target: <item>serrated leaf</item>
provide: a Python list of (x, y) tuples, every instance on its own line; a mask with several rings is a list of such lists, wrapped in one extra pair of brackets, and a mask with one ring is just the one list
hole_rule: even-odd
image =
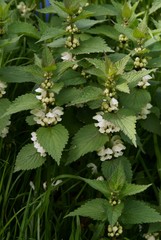
[[(2, 98), (1, 100), (0, 98), (0, 116), (3, 116), (5, 114), (6, 110), (10, 105), (10, 101), (7, 99), (6, 98)], [(1, 132), (4, 128), (5, 128), (8, 123), (10, 116), (5, 116), (7, 117), (0, 118), (0, 134)]]
[[(130, 111), (125, 109), (121, 109), (114, 113), (107, 113), (104, 115), (105, 119), (109, 120), (110, 121), (116, 125), (116, 126), (120, 127), (121, 131), (127, 136), (128, 136), (130, 140), (131, 140), (135, 147), (136, 145), (136, 116)], [(131, 109), (133, 109), (132, 106)]]
[(95, 4), (90, 4), (87, 8), (89, 11), (93, 12), (94, 17), (95, 16), (113, 16), (117, 15), (116, 9), (110, 4), (99, 4), (96, 6)]
[(74, 88), (66, 88), (62, 89), (62, 90), (57, 97), (56, 102), (57, 100), (58, 105), (61, 105), (69, 103), (74, 99), (72, 98), (76, 98), (79, 94), (80, 96), (81, 90), (73, 87)]
[(79, 85), (85, 83), (86, 81), (84, 77), (82, 77), (80, 73), (73, 70), (73, 69), (70, 69), (66, 70), (64, 74), (61, 76), (60, 81), (64, 83), (64, 86), (68, 86), (72, 85), (70, 86)]
[(144, 202), (136, 200), (132, 200), (132, 199), (130, 200), (125, 202), (125, 207), (121, 216), (121, 220), (123, 223), (124, 224), (137, 224), (148, 223), (161, 222), (161, 216), (156, 210), (152, 208)]
[(33, 145), (34, 144), (27, 144), (21, 149), (17, 156), (15, 165), (14, 172), (21, 170), (28, 170), (37, 168), (43, 165), (46, 159), (45, 157), (41, 157), (39, 153), (36, 150)]
[(125, 56), (125, 57), (121, 59), (116, 62), (115, 61), (115, 66), (117, 69), (117, 75), (123, 74), (125, 68), (130, 58), (130, 56), (129, 55)]
[(129, 161), (126, 157), (122, 156), (120, 157), (119, 157), (113, 161), (107, 161), (103, 162), (101, 168), (103, 175), (107, 180), (107, 181), (111, 178), (112, 174), (118, 166), (121, 162), (121, 164), (123, 167), (126, 178), (126, 181), (130, 183), (132, 179), (132, 170), (131, 165)]
[(126, 73), (122, 75), (122, 78), (126, 79), (126, 81), (127, 81), (130, 88), (132, 88), (136, 86), (137, 86), (138, 82), (145, 76), (149, 74), (155, 70), (149, 70), (135, 71), (136, 70), (132, 71)]
[(144, 129), (149, 132), (154, 133), (160, 136), (161, 136), (161, 124), (159, 118), (156, 118), (158, 117), (154, 114), (149, 114), (147, 118), (148, 119), (142, 120), (139, 121), (139, 122), (143, 128)]
[(80, 20), (75, 23), (79, 30), (80, 29), (84, 29), (89, 28), (97, 24), (104, 22), (106, 20), (98, 20), (86, 19), (82, 19)]
[(37, 42), (37, 43), (40, 42), (45, 41), (51, 39), (55, 39), (60, 38), (65, 34), (65, 30), (57, 27), (49, 27), (51, 28), (46, 28), (48, 29), (44, 32), (43, 33), (41, 37)]
[(115, 223), (119, 220), (118, 219), (121, 215), (124, 208), (124, 204), (122, 203), (119, 204), (115, 206), (110, 206), (108, 209), (108, 220), (110, 224), (111, 225), (117, 224)]
[(102, 95), (102, 89), (96, 87), (88, 86), (86, 88), (85, 86), (82, 90), (81, 88), (80, 94), (76, 96), (76, 99), (73, 95), (73, 98), (70, 104), (71, 105), (79, 104), (84, 103), (86, 103), (90, 101), (100, 99), (100, 98)]
[(0, 40), (0, 48), (3, 48), (8, 46), (12, 44), (17, 42), (20, 38), (22, 36), (16, 37), (9, 39), (11, 38), (5, 39)]
[(110, 205), (109, 204), (107, 200), (99, 198), (95, 199), (94, 199), (87, 202), (83, 205), (74, 211), (68, 214), (66, 217), (79, 216), (87, 217), (91, 218), (95, 220), (102, 221), (106, 221), (108, 216), (108, 209)]
[(34, 108), (39, 107), (39, 101), (35, 96), (34, 94), (30, 93), (28, 94), (22, 95), (18, 97), (14, 100), (6, 111), (6, 112), (3, 116), (9, 115), (22, 111), (29, 110)]
[(47, 44), (47, 46), (53, 48), (57, 48), (65, 46), (65, 44), (66, 38), (58, 38), (60, 39), (53, 40), (51, 43)]
[(117, 80), (117, 82), (116, 89), (120, 91), (120, 92), (129, 93), (130, 93), (130, 91), (127, 81), (121, 78)]
[(9, 30), (8, 30), (10, 33), (19, 34), (31, 37), (38, 39), (39, 39), (40, 35), (39, 31), (30, 23), (24, 22), (16, 22), (18, 21), (15, 22), (10, 25), (9, 26)]
[(112, 26), (102, 25), (101, 26), (97, 26), (94, 28), (85, 30), (86, 33), (88, 33), (96, 35), (102, 35), (118, 41), (119, 35), (119, 34)]
[(161, 8), (161, 4), (160, 0), (154, 0), (152, 3), (152, 5), (150, 9), (149, 10), (149, 14), (151, 14), (155, 12), (159, 9)]
[(48, 48), (45, 46), (42, 52), (42, 63), (43, 67), (53, 66), (51, 67), (56, 68), (54, 59), (52, 53), (49, 48)]
[(128, 26), (125, 27), (121, 25), (123, 24), (115, 24), (114, 27), (120, 34), (123, 34), (129, 38), (127, 39), (131, 39), (132, 41), (136, 41), (135, 37), (133, 35), (133, 30), (132, 29), (127, 27)]
[(46, 151), (57, 163), (59, 166), (60, 162), (61, 156), (65, 146), (67, 144), (68, 138), (68, 132), (64, 126), (60, 124), (58, 124), (55, 126), (46, 128), (44, 127), (39, 128), (36, 132), (38, 141), (40, 144)]
[(91, 58), (86, 58), (86, 60), (90, 63), (95, 66), (95, 68), (99, 69), (102, 73), (103, 74), (105, 74), (105, 61), (99, 60), (101, 59)]
[(72, 141), (72, 145), (70, 150), (69, 153), (68, 161), (69, 163), (74, 161), (78, 159), (87, 153), (91, 152), (96, 151), (104, 145), (108, 140), (108, 136), (101, 134), (96, 127), (92, 124), (88, 125), (87, 125), (82, 128), (77, 132)]
[(99, 37), (93, 37), (89, 39), (82, 42), (81, 42), (80, 46), (73, 50), (72, 53), (77, 55), (80, 54), (98, 53), (103, 52), (113, 52), (113, 50), (109, 47), (107, 45), (104, 39), (103, 39)]
[(15, 83), (15, 82), (19, 83), (30, 82), (39, 83), (41, 82), (43, 78), (42, 79), (42, 74), (39, 68), (36, 66), (31, 65), (31, 66), (22, 67), (20, 66), (7, 66), (0, 69), (0, 77), (2, 81), (7, 82)]
[(90, 186), (96, 190), (100, 192), (107, 198), (111, 195), (110, 194), (108, 187), (107, 181), (101, 181), (97, 180), (93, 179), (95, 180), (84, 178), (81, 179), (84, 181)]
[(149, 103), (151, 101), (151, 97), (149, 92), (147, 90), (143, 89), (134, 89), (130, 91), (130, 94), (126, 94), (122, 93), (120, 95), (120, 102), (124, 107), (129, 109), (137, 114), (141, 111), (141, 109), (145, 107), (147, 103)]
[(151, 184), (147, 185), (139, 185), (127, 183), (122, 190), (120, 194), (121, 196), (121, 197), (134, 195), (141, 192), (145, 190), (149, 187), (151, 186)]

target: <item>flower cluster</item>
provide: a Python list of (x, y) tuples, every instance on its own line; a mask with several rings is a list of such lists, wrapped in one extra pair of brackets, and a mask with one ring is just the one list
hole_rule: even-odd
[(1, 81), (0, 82), (0, 99), (6, 92), (5, 90), (7, 87), (6, 83), (5, 83)]
[(145, 58), (136, 57), (134, 61), (134, 65), (135, 69), (141, 69), (146, 67), (148, 62), (147, 63), (147, 59)]
[[(76, 61), (76, 57), (75, 56), (73, 57), (71, 53), (67, 52), (63, 52), (61, 55), (61, 59), (64, 61), (74, 61), (72, 62)], [(73, 70), (77, 69), (78, 65), (77, 63), (73, 65), (72, 68)]]
[(150, 83), (147, 81), (153, 78), (148, 74), (149, 75), (144, 76), (138, 83), (137, 86), (139, 86), (141, 88), (146, 89), (149, 85), (150, 87)]
[(68, 32), (72, 34), (73, 34), (79, 31), (76, 25), (75, 24), (71, 24), (66, 27), (66, 32)]
[(32, 136), (31, 139), (33, 142), (34, 146), (38, 153), (40, 153), (41, 156), (44, 157), (46, 156), (46, 152), (44, 148), (40, 145), (37, 139), (37, 135), (36, 132), (32, 132), (31, 135)]
[(26, 4), (24, 2), (20, 2), (17, 6), (17, 8), (20, 12), (22, 17), (25, 17), (30, 13), (31, 9), (32, 8), (28, 8)]
[(109, 224), (107, 229), (108, 233), (108, 236), (111, 237), (117, 237), (123, 233), (123, 229), (121, 225), (117, 222), (114, 226), (110, 225)]
[(75, 37), (72, 35), (73, 36), (68, 36), (65, 43), (65, 47), (70, 48), (68, 49), (73, 49), (79, 46), (80, 44), (79, 39)]
[(100, 155), (100, 160), (103, 161), (112, 159), (112, 157), (115, 157), (116, 158), (123, 155), (123, 150), (127, 149), (126, 148), (123, 144), (123, 142), (120, 137), (121, 136), (115, 135), (111, 138), (110, 144), (111, 143), (112, 146), (110, 147), (105, 148), (105, 146), (104, 146), (100, 149), (99, 149), (97, 153), (98, 155), (99, 157)]
[(107, 112), (113, 112), (118, 110), (118, 100), (117, 99), (113, 97), (113, 98), (110, 99), (110, 101), (108, 101), (105, 99), (103, 99), (102, 106), (101, 105), (102, 110), (106, 111)]
[(51, 91), (52, 86), (53, 88), (53, 83), (50, 81), (51, 75), (52, 74), (46, 73), (44, 75), (45, 79), (46, 78), (44, 82), (40, 84), (42, 85), (34, 91), (37, 93), (36, 98), (41, 102), (42, 106), (43, 107), (39, 108), (33, 109), (29, 112), (35, 116), (33, 118), (36, 123), (41, 125), (42, 126), (54, 125), (61, 121), (62, 120), (61, 116), (64, 114), (63, 109), (63, 108), (58, 106), (54, 107), (53, 107), (55, 103), (55, 97), (54, 92)]
[(10, 119), (7, 123), (5, 129), (4, 127), (0, 133), (0, 136), (1, 138), (5, 138), (7, 135), (9, 131), (9, 126), (11, 123)]
[(141, 109), (141, 111), (137, 117), (138, 121), (140, 119), (146, 119), (148, 114), (150, 114), (151, 111), (149, 110), (153, 107), (152, 106), (149, 102), (148, 105), (147, 103), (145, 107)]
[(96, 125), (94, 126), (99, 127), (99, 132), (102, 133), (110, 133), (119, 132), (120, 130), (120, 128), (116, 126), (111, 122), (107, 120), (104, 119), (103, 116), (104, 113), (102, 112), (98, 112), (93, 118), (93, 119), (98, 121), (99, 122), (94, 124)]
[(119, 36), (119, 40), (120, 44), (119, 47), (122, 48), (129, 46), (128, 45), (128, 39), (129, 41), (128, 37), (123, 34), (120, 34)]
[(121, 203), (121, 201), (118, 197), (116, 193), (112, 192), (111, 193), (111, 197), (110, 195), (109, 203), (113, 206), (115, 206)]
[(159, 240), (159, 234), (157, 233), (147, 233), (149, 234), (144, 234), (143, 237), (148, 240)]

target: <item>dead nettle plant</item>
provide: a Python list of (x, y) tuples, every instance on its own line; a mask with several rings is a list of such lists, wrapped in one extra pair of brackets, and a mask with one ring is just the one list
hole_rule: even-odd
[[(147, 144), (151, 139), (155, 143), (153, 151), (156, 155), (155, 169), (160, 179), (160, 152), (157, 141), (161, 135), (160, 120), (160, 105), (159, 101), (160, 93), (159, 70), (160, 66), (158, 54), (160, 46), (160, 23), (154, 19), (155, 13), (161, 6), (154, 1), (147, 11), (143, 11), (144, 7), (139, 1), (133, 4), (129, 2), (121, 3), (111, 0), (110, 4), (93, 4), (83, 0), (66, 0), (62, 2), (50, 0), (50, 6), (40, 10), (36, 9), (36, 3), (12, 2), (7, 4), (3, 1), (0, 2), (0, 28), (1, 32), (0, 49), (0, 98), (0, 133), (3, 143), (10, 134), (9, 128), (13, 117), (15, 125), (17, 115), (23, 114), (28, 134), (25, 142), (17, 154), (14, 168), (14, 172), (42, 168), (50, 161), (55, 161), (61, 170), (62, 176), (54, 175), (56, 180), (72, 179), (76, 179), (96, 190), (95, 198), (89, 200), (83, 197), (83, 203), (75, 210), (70, 207), (65, 217), (81, 217), (91, 218), (92, 228), (87, 227), (93, 234), (92, 240), (100, 239), (146, 239), (159, 238), (161, 226), (160, 203), (160, 185), (155, 184), (151, 178), (141, 184), (139, 177), (136, 173), (139, 166), (143, 167), (144, 174), (150, 175), (149, 168), (154, 168), (140, 156), (149, 156), (146, 152)], [(139, 197), (135, 195), (146, 190), (155, 193), (156, 201), (146, 202), (143, 194)], [(7, 93), (14, 82), (24, 90), (16, 95)], [(74, 166), (77, 172), (81, 170), (82, 163), (86, 170), (86, 174), (79, 176), (68, 171), (69, 166)], [(81, 232), (70, 230), (70, 239), (81, 239)], [(40, 14), (49, 14), (49, 22), (44, 22)], [(12, 50), (20, 54), (18, 59), (12, 58)], [(87, 175), (90, 167), (93, 175)], [(131, 232), (136, 232), (136, 236), (131, 236)], [(86, 194), (86, 189), (84, 189), (84, 197)], [(19, 21), (13, 21), (15, 17)]]

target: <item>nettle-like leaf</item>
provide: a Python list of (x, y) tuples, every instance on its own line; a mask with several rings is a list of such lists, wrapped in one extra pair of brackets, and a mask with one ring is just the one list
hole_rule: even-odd
[(3, 116), (9, 115), (22, 111), (29, 110), (34, 108), (39, 107), (39, 101), (35, 96), (34, 94), (30, 93), (28, 94), (22, 95), (16, 98), (11, 104), (8, 108)]
[(132, 180), (132, 169), (131, 165), (129, 161), (126, 157), (122, 156), (120, 157), (119, 157), (113, 161), (106, 161), (102, 163), (101, 169), (104, 176), (107, 180), (108, 181), (111, 177), (113, 173), (114, 171), (115, 173), (115, 169), (117, 169), (120, 164), (121, 164), (124, 170), (124, 171), (126, 178), (126, 182), (130, 183)]
[[(10, 105), (10, 101), (7, 99), (6, 98), (2, 98), (1, 100), (0, 98), (0, 116), (3, 116), (5, 114), (6, 110)], [(5, 128), (8, 123), (10, 116), (5, 116), (7, 117), (0, 118), (0, 134), (1, 132), (4, 128)]]
[(81, 42), (80, 46), (73, 50), (72, 53), (77, 55), (80, 54), (98, 53), (105, 52), (113, 52), (113, 50), (109, 47), (107, 45), (105, 41), (105, 40), (100, 37), (91, 37), (93, 38), (89, 38), (89, 39), (82, 42)]
[(137, 71), (133, 70), (129, 72), (125, 73), (123, 73), (122, 78), (126, 80), (127, 81), (130, 88), (132, 88), (136, 87), (139, 81), (145, 76), (149, 74), (154, 71), (156, 70), (154, 69), (152, 70), (147, 70)]
[(146, 190), (147, 188), (151, 186), (151, 184), (147, 185), (138, 185), (134, 184), (126, 183), (123, 189), (122, 190), (120, 196), (121, 194), (121, 197), (134, 195), (141, 192)]
[(37, 42), (37, 43), (40, 42), (48, 40), (60, 38), (65, 34), (65, 30), (57, 27), (49, 27), (51, 28), (47, 27), (49, 28), (45, 29), (45, 32), (43, 32), (41, 37), (40, 38)]
[(144, 129), (149, 132), (154, 133), (160, 136), (161, 136), (161, 126), (160, 119), (154, 114), (149, 114), (147, 118), (148, 119), (140, 120), (139, 122)]
[(22, 67), (20, 66), (7, 66), (0, 69), (0, 76), (2, 81), (14, 83), (20, 83), (29, 82), (40, 83), (42, 80), (42, 73), (40, 69), (36, 66), (31, 65), (29, 66)]
[(88, 87), (84, 87), (83, 90), (82, 88), (79, 95), (75, 96), (73, 96), (73, 98), (70, 104), (71, 105), (79, 104), (84, 103), (95, 100), (100, 99), (102, 96), (102, 89), (96, 87), (90, 86), (86, 86)]
[(98, 20), (86, 19), (82, 19), (76, 22), (75, 23), (79, 30), (89, 28), (97, 24), (104, 22), (106, 20)]
[(60, 81), (65, 85), (63, 86), (70, 86), (79, 85), (85, 83), (86, 81), (84, 77), (82, 77), (80, 73), (75, 71), (72, 69), (68, 69), (61, 77), (59, 80)]
[(68, 132), (64, 126), (60, 124), (55, 125), (57, 126), (49, 127), (40, 127), (36, 132), (38, 141), (40, 144), (46, 151), (57, 163), (59, 166), (60, 162), (61, 156), (66, 144), (67, 144), (68, 138)]
[(149, 103), (151, 101), (151, 97), (149, 92), (147, 90), (143, 89), (134, 89), (130, 91), (130, 94), (126, 94), (122, 93), (120, 95), (120, 102), (124, 107), (130, 109), (128, 110), (133, 110), (137, 115), (141, 110), (141, 109), (145, 107), (147, 103)]
[(100, 25), (102, 26), (97, 26), (94, 28), (85, 30), (86, 33), (97, 35), (102, 35), (110, 38), (114, 40), (118, 41), (119, 37), (119, 33), (111, 26), (105, 25)]
[(21, 36), (17, 37), (5, 39), (0, 40), (0, 48), (3, 48), (13, 44), (19, 41), (20, 37)]
[(10, 25), (9, 26), (9, 32), (11, 33), (18, 34), (22, 35), (22, 34), (26, 36), (32, 37), (38, 39), (39, 39), (40, 35), (39, 31), (30, 23), (24, 22), (19, 22), (17, 21), (15, 22)]
[(97, 16), (113, 16), (117, 15), (117, 12), (115, 8), (110, 4), (103, 4), (99, 5), (91, 4), (86, 8), (90, 11), (94, 13), (92, 14), (96, 17)]
[(100, 133), (96, 127), (92, 124), (88, 125), (87, 125), (82, 128), (77, 132), (72, 141), (72, 145), (71, 148), (69, 152), (68, 163), (72, 162), (78, 159), (87, 153), (91, 152), (96, 151), (104, 145), (108, 140), (109, 139), (107, 135), (104, 135)]
[(125, 204), (121, 203), (115, 206), (110, 206), (108, 209), (108, 220), (110, 225), (112, 225), (116, 224), (116, 223), (121, 215), (123, 211), (124, 207), (124, 205)]
[(152, 208), (146, 203), (141, 201), (129, 199), (125, 203), (125, 207), (121, 216), (121, 220), (123, 223), (124, 224), (137, 224), (148, 223), (161, 222), (161, 216), (156, 210)]
[(117, 69), (117, 75), (123, 74), (125, 68), (130, 58), (130, 55), (129, 55), (125, 56), (125, 57), (121, 59), (116, 62), (115, 61), (115, 66)]
[(79, 216), (87, 217), (91, 218), (95, 220), (104, 221), (106, 221), (108, 217), (108, 210), (110, 206), (110, 205), (106, 199), (96, 198), (98, 199), (94, 199), (87, 202), (83, 205), (77, 209), (67, 215), (66, 217)]
[(84, 181), (90, 186), (96, 190), (100, 192), (107, 198), (110, 196), (110, 190), (109, 192), (107, 181), (99, 181), (94, 179), (94, 180), (92, 179), (82, 178), (83, 182)]
[(128, 84), (126, 80), (122, 78), (118, 79), (117, 82), (116, 89), (121, 92), (128, 93), (130, 93), (130, 90)]
[(57, 39), (52, 41), (51, 43), (47, 44), (47, 46), (53, 48), (57, 48), (65, 46), (65, 44), (66, 38), (62, 38), (64, 37)]
[(151, 14), (155, 12), (159, 9), (161, 8), (161, 4), (160, 0), (154, 0), (152, 3), (152, 5), (150, 9), (149, 10), (149, 14)]
[[(129, 110), (124, 109), (120, 109), (115, 113), (108, 113), (104, 114), (104, 118), (110, 121), (116, 125), (116, 126), (120, 127), (121, 131), (127, 136), (128, 136), (130, 140), (131, 140), (135, 147), (136, 145), (136, 116)], [(132, 107), (131, 108), (132, 110)]]
[(56, 99), (56, 100), (59, 106), (60, 105), (61, 105), (69, 103), (74, 99), (72, 98), (75, 98), (80, 95), (82, 91), (80, 90), (82, 89), (78, 89), (73, 87), (74, 88), (66, 88), (62, 89)]
[(14, 171), (25, 170), (35, 169), (43, 165), (46, 159), (45, 157), (40, 156), (40, 155), (36, 150), (33, 145), (34, 144), (27, 144), (22, 148), (18, 154), (16, 159)]

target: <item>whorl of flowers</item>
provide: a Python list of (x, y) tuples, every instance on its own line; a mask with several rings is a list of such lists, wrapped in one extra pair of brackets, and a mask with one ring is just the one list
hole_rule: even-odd
[(31, 139), (33, 142), (34, 146), (38, 153), (40, 153), (41, 156), (44, 157), (46, 156), (46, 151), (45, 150), (40, 144), (37, 139), (37, 135), (36, 132), (32, 132), (31, 135), (32, 136)]
[(108, 234), (106, 234), (110, 237), (117, 237), (123, 233), (123, 229), (121, 225), (117, 222), (116, 224), (112, 226), (113, 225), (108, 225), (107, 230)]
[(9, 126), (11, 123), (10, 119), (7, 123), (5, 129), (4, 127), (0, 133), (0, 136), (1, 138), (5, 138), (7, 135), (9, 131)]
[(141, 111), (137, 117), (138, 121), (140, 119), (146, 119), (148, 114), (150, 114), (151, 111), (149, 110), (153, 107), (152, 106), (149, 102), (148, 105), (147, 103), (145, 107), (141, 109)]
[(46, 79), (45, 80), (41, 85), (40, 87), (35, 90), (36, 94), (36, 98), (41, 102), (42, 106), (42, 107), (34, 109), (30, 111), (34, 116), (33, 118), (36, 123), (41, 125), (42, 126), (54, 125), (61, 121), (62, 120), (61, 116), (64, 114), (63, 109), (62, 107), (56, 106), (54, 108), (55, 100), (55, 96), (51, 89), (53, 85), (54, 84), (50, 81), (51, 75), (46, 73), (45, 75), (44, 75)]
[(27, 6), (23, 1), (21, 2), (17, 5), (17, 9), (18, 9), (22, 17), (26, 17), (30, 12), (32, 9), (27, 7)]
[(102, 133), (110, 133), (119, 132), (120, 130), (120, 128), (116, 126), (111, 122), (107, 120), (104, 119), (103, 116), (104, 113), (102, 112), (98, 112), (93, 118), (93, 119), (98, 121), (98, 123), (93, 124), (97, 127), (99, 127), (99, 132)]
[(105, 99), (103, 99), (102, 108), (101, 106), (102, 110), (109, 112), (113, 112), (118, 111), (119, 108), (118, 107), (119, 104), (117, 99), (113, 97), (108, 101)]
[(111, 142), (111, 146), (107, 147), (107, 148), (104, 146), (99, 149), (97, 153), (100, 158), (101, 161), (109, 160), (113, 158), (114, 157), (116, 158), (123, 155), (123, 150), (127, 149), (126, 148), (123, 143), (123, 142), (120, 137), (121, 136), (115, 135), (111, 138), (110, 144)]
[(148, 234), (144, 234), (143, 237), (148, 240), (159, 240), (159, 233), (146, 233)]
[(5, 89), (7, 88), (7, 84), (1, 81), (0, 82), (0, 98), (6, 93)]

